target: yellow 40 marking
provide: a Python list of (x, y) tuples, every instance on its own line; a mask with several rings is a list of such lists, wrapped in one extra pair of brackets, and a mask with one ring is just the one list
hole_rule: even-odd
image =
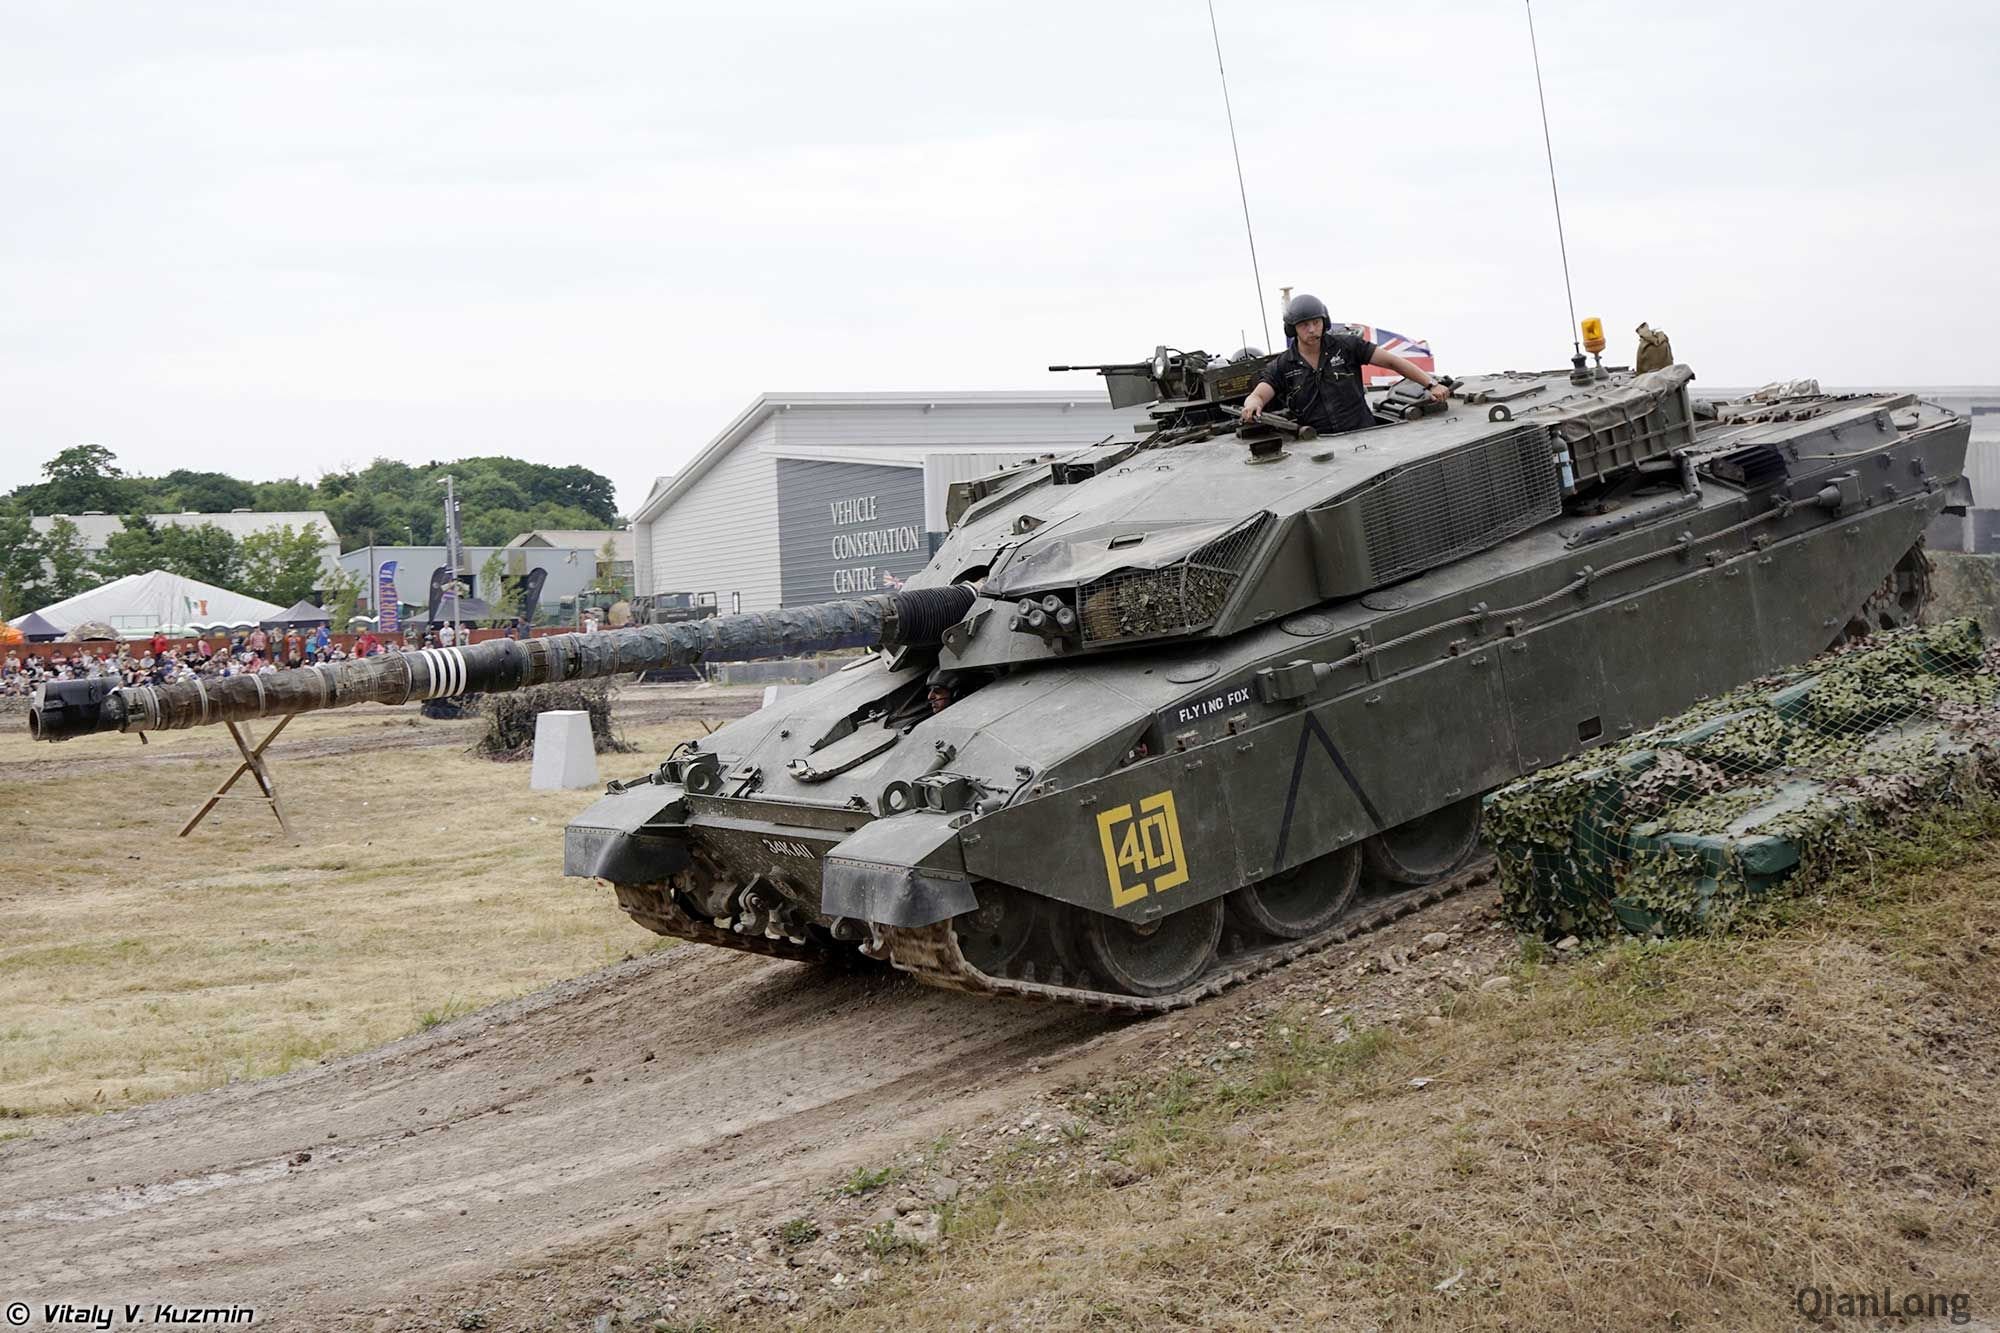
[(1113, 907), (1124, 907), (1144, 897), (1149, 891), (1157, 894), (1179, 886), (1189, 879), (1173, 792), (1163, 791), (1102, 812), (1096, 818)]

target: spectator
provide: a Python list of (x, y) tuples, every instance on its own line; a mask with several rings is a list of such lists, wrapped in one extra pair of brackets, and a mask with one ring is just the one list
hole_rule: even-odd
[(269, 639), (262, 627), (258, 626), (252, 629), (244, 643), (245, 649), (252, 654), (260, 657), (269, 651)]
[(455, 646), (456, 640), (454, 626), (449, 622), (445, 622), (437, 632), (439, 645), (447, 648)]
[(295, 627), (287, 632), (283, 642), (283, 660), (287, 667), (295, 668), (303, 664), (305, 648), (303, 640)]

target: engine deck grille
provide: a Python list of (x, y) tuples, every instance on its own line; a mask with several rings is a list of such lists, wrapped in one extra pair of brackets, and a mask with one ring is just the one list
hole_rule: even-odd
[(1561, 514), (1562, 494), (1551, 438), (1545, 427), (1533, 424), (1406, 467), (1361, 489), (1335, 508), (1353, 505), (1358, 512), (1370, 586), (1402, 578), (1480, 550)]
[(1085, 645), (1186, 633), (1209, 625), (1218, 617), (1256, 554), (1269, 515), (1261, 513), (1179, 560), (1158, 569), (1116, 571), (1085, 584), (1079, 594), (1079, 620)]

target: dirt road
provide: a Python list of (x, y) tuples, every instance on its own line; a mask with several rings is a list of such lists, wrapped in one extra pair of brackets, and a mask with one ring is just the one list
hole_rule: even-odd
[(1051, 1053), (1090, 1041), (1109, 1020), (928, 991), (894, 975), (831, 976), (793, 965), (687, 946), (644, 958), (307, 1073), (174, 1100), (101, 1119), (80, 1118), (0, 1149), (0, 1245), (8, 1299), (247, 1301), (269, 1315), (383, 1299), (578, 1241), (603, 1228), (729, 1210), (924, 1138)]

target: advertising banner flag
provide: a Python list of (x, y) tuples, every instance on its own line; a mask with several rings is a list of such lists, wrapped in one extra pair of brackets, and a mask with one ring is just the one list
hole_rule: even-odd
[(399, 599), (395, 581), (396, 561), (388, 560), (381, 563), (378, 578), (378, 629), (384, 633), (400, 633)]

